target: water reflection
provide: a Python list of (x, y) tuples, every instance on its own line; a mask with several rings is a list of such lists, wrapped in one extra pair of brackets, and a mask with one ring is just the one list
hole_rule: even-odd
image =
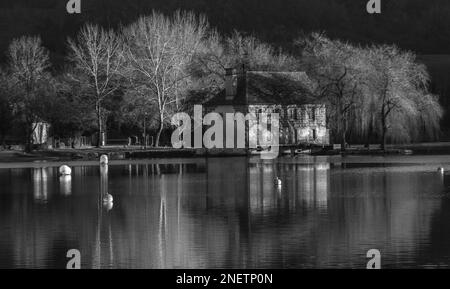
[(48, 190), (48, 168), (37, 168), (33, 169), (33, 192), (34, 200), (37, 202), (43, 203), (47, 202), (49, 193)]
[(109, 165), (100, 165), (99, 169), (100, 173), (100, 189), (97, 201), (98, 205), (97, 224), (95, 240), (95, 251), (93, 255), (93, 268), (112, 268), (114, 264), (114, 255), (111, 223), (113, 222), (110, 216), (110, 212), (113, 208), (113, 201), (106, 198), (110, 196), (109, 191), (109, 184), (108, 177)]
[[(365, 268), (367, 249), (376, 248), (383, 253), (383, 267), (411, 267), (450, 264), (450, 254), (446, 244), (450, 241), (449, 222), (444, 211), (449, 205), (448, 193), (449, 179), (423, 167), (401, 166), (371, 167), (364, 164), (343, 166), (317, 160), (310, 162), (256, 161), (243, 158), (196, 160), (188, 162), (129, 164), (112, 166), (74, 167), (72, 179), (58, 180), (55, 168), (0, 170), (0, 184), (7, 189), (0, 193), (0, 253), (6, 257), (0, 260), (0, 267), (65, 267), (65, 251), (77, 247), (82, 253), (82, 268), (263, 268), (346, 267)], [(102, 201), (106, 194), (114, 195), (114, 208)], [(31, 186), (33, 193), (31, 201), (22, 193), (27, 186)], [(280, 190), (272, 181), (278, 176), (283, 182)], [(30, 184), (23, 181), (31, 171), (32, 176)], [(59, 186), (60, 194), (51, 194)], [(44, 200), (47, 206), (38, 206)]]
[(108, 182), (108, 165), (101, 165), (100, 168), (100, 200), (102, 203), (103, 207), (106, 211), (110, 211), (113, 207), (113, 198), (111, 194), (109, 194), (108, 187), (109, 183)]
[(72, 192), (72, 179), (71, 175), (63, 175), (59, 177), (60, 189), (60, 193), (65, 196), (70, 196)]
[[(329, 187), (330, 165), (325, 163), (309, 164), (280, 164), (257, 163), (249, 167), (250, 197), (250, 204), (252, 213), (259, 213), (263, 214), (266, 209), (278, 209), (281, 205), (283, 209), (294, 210), (300, 206), (307, 207), (316, 207), (326, 210), (329, 191)], [(280, 177), (282, 181), (282, 187), (273, 186), (273, 178)]]

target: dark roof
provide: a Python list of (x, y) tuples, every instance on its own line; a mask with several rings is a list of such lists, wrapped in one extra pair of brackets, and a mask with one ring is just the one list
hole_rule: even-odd
[(246, 97), (246, 83), (245, 78), (248, 76), (241, 74), (236, 75), (238, 78), (236, 91), (236, 96), (231, 100), (226, 99), (226, 93), (225, 89), (223, 89), (218, 93), (214, 96), (205, 102), (204, 101), (204, 105), (208, 106), (227, 105), (235, 105), (233, 106), (245, 105), (247, 104)]
[(226, 99), (225, 88), (216, 95), (203, 104), (207, 106), (228, 105), (274, 104), (282, 104), (286, 105), (290, 104), (313, 103), (314, 99), (312, 92), (314, 88), (314, 84), (304, 72), (281, 72), (259, 71), (249, 71), (238, 76), (238, 84), (236, 96), (231, 100)]

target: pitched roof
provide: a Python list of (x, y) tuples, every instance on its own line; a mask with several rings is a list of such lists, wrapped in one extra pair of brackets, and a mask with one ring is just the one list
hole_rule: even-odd
[(314, 88), (314, 84), (304, 72), (281, 72), (259, 71), (248, 71), (244, 74), (238, 75), (238, 83), (236, 96), (231, 100), (226, 99), (225, 88), (216, 95), (203, 104), (207, 106), (226, 105), (240, 105), (263, 104), (282, 104), (286, 105), (290, 104), (313, 103), (314, 99), (312, 92)]

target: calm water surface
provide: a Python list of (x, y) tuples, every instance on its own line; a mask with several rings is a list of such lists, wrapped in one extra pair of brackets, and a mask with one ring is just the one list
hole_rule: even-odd
[[(66, 252), (73, 248), (81, 250), (82, 268), (365, 268), (367, 262), (366, 253), (371, 248), (380, 249), (383, 268), (450, 267), (450, 175), (441, 175), (436, 171), (441, 165), (450, 171), (450, 156), (402, 157), (343, 158), (313, 157), (280, 158), (274, 161), (262, 161), (258, 159), (234, 158), (116, 162), (102, 169), (95, 163), (72, 163), (72, 176), (59, 178), (57, 171), (59, 163), (0, 164), (0, 268), (65, 268), (67, 260)], [(114, 196), (114, 204), (103, 204), (101, 198), (106, 192)], [(276, 175), (284, 181), (281, 189), (274, 187), (273, 180)]]

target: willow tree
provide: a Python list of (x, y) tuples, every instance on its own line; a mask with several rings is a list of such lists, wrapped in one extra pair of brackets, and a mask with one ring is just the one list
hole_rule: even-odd
[[(443, 112), (436, 96), (432, 95), (428, 90), (429, 75), (424, 65), (417, 63), (415, 54), (409, 52), (401, 51), (396, 46), (381, 46), (368, 48), (367, 58), (368, 66), (366, 73), (368, 80), (365, 102), (366, 110), (372, 110), (374, 114), (363, 119), (366, 123), (371, 122), (373, 127), (377, 128), (381, 139), (381, 148), (385, 150), (388, 138), (395, 142), (408, 142), (416, 140), (423, 140), (425, 136), (433, 139), (439, 132), (440, 128), (439, 124)], [(379, 123), (373, 124), (374, 119)]]
[(345, 151), (347, 143), (347, 137), (350, 124), (360, 103), (360, 92), (364, 81), (361, 75), (361, 48), (336, 40), (332, 40), (321, 34), (313, 33), (309, 37), (296, 41), (302, 50), (302, 54), (309, 74), (317, 82), (315, 94), (318, 98), (327, 104), (327, 113), (336, 135), (341, 143), (341, 150)]
[(123, 29), (123, 34), (126, 41), (126, 55), (128, 66), (129, 77), (132, 87), (141, 90), (140, 95), (144, 95), (157, 107), (159, 126), (156, 137), (155, 144), (159, 146), (161, 134), (170, 119), (172, 113), (179, 109), (184, 99), (183, 93), (190, 76), (188, 67), (194, 56), (200, 47), (208, 29), (208, 24), (203, 16), (197, 17), (194, 13), (177, 11), (170, 17), (154, 12), (149, 16), (144, 16)]
[(47, 70), (50, 66), (48, 51), (43, 46), (40, 37), (35, 37), (25, 36), (14, 40), (10, 44), (8, 50), (8, 57), (7, 70), (9, 81), (9, 91), (12, 95), (12, 101), (15, 114), (20, 115), (25, 126), (25, 146), (26, 151), (31, 151), (31, 146), (33, 141), (32, 136), (40, 119), (43, 107), (43, 99), (45, 88), (48, 84), (51, 77)]
[(104, 102), (120, 87), (121, 71), (124, 62), (121, 38), (113, 31), (104, 29), (96, 25), (92, 25), (88, 24), (82, 28), (78, 34), (76, 41), (69, 39), (68, 42), (70, 53), (68, 58), (75, 66), (77, 73), (73, 76), (80, 84), (87, 93), (89, 97), (89, 104), (95, 108), (97, 120), (98, 138), (98, 146), (102, 146), (104, 139), (102, 137), (106, 129)]

